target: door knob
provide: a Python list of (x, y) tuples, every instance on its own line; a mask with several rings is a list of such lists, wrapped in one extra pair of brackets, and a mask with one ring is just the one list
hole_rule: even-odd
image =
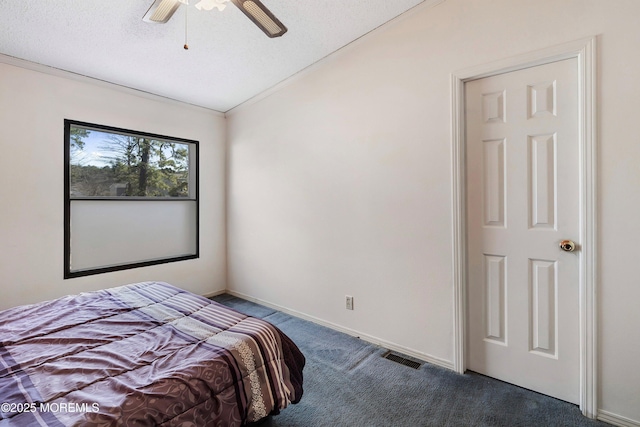
[(562, 240), (559, 245), (562, 250), (567, 252), (571, 252), (575, 250), (575, 246), (576, 246), (574, 242), (570, 240)]

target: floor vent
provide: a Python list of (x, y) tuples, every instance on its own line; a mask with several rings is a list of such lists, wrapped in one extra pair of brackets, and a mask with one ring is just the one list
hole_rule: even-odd
[(382, 356), (387, 359), (406, 366), (410, 367), (414, 369), (418, 369), (422, 364), (418, 362), (411, 360), (408, 359), (398, 354), (391, 351), (389, 351)]

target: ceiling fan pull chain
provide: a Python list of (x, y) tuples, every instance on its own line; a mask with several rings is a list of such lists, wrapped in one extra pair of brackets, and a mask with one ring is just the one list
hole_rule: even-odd
[(188, 11), (189, 7), (185, 8), (185, 39), (184, 50), (188, 50), (189, 49), (188, 42)]

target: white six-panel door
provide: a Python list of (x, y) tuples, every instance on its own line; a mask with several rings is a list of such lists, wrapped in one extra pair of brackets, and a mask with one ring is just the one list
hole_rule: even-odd
[[(472, 81), (465, 83), (465, 96), (468, 281), (467, 293), (468, 369), (574, 403), (579, 403), (579, 239), (579, 161), (577, 60), (570, 59)], [(576, 244), (575, 252), (565, 252), (558, 246), (562, 240), (573, 240)]]

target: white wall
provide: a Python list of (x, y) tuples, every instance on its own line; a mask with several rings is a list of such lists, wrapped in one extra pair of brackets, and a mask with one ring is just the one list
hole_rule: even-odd
[[(599, 316), (600, 410), (640, 422), (640, 309), (640, 280), (637, 268), (640, 198), (640, 143), (637, 126), (640, 109), (640, 57), (635, 53), (640, 45), (640, 3), (636, 0), (535, 0), (449, 0), (433, 8), (419, 8), (323, 61), (260, 100), (237, 108), (228, 115), (228, 289), (383, 340), (447, 365), (452, 362), (452, 285), (450, 111), (449, 77), (451, 72), (598, 34), (600, 246)], [(355, 311), (344, 310), (345, 293), (355, 296)]]
[[(226, 283), (224, 187), (225, 183), (225, 118), (220, 114), (175, 102), (138, 96), (132, 92), (110, 86), (61, 77), (0, 63), (0, 308), (46, 300), (59, 296), (146, 280), (165, 281), (200, 294), (207, 294), (225, 289)], [(63, 178), (64, 118), (200, 141), (200, 259), (191, 260), (79, 278), (63, 280)]]

